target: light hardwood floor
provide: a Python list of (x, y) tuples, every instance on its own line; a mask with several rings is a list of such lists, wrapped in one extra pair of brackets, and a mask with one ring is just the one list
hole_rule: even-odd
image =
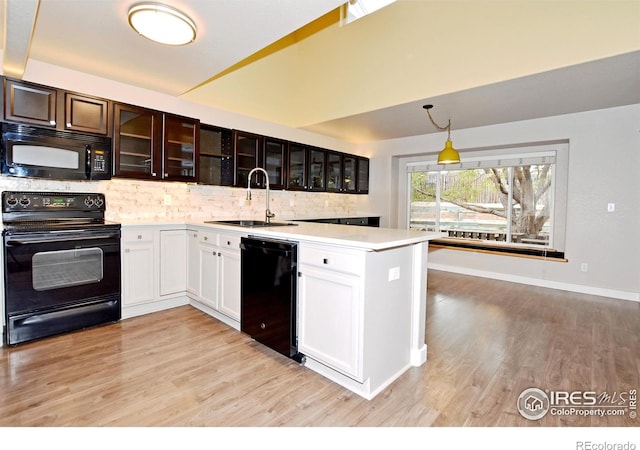
[(192, 307), (187, 306), (126, 320), (122, 322), (0, 350), (0, 426), (404, 426), (639, 426), (640, 419), (617, 417), (546, 416), (535, 422), (520, 417), (515, 404), (522, 390), (529, 387), (553, 390), (586, 390), (611, 393), (640, 388), (640, 304), (435, 271), (428, 272), (427, 364), (410, 370), (373, 400), (367, 401), (252, 340)]

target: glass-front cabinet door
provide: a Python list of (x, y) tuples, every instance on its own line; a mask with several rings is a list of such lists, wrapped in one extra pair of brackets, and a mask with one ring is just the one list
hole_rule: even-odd
[(116, 104), (114, 110), (114, 175), (139, 178), (158, 179), (162, 178), (161, 158), (162, 114), (154, 111), (127, 105)]
[(356, 192), (357, 187), (356, 182), (357, 169), (356, 168), (356, 157), (349, 155), (344, 155), (343, 157), (342, 192), (352, 193)]
[(196, 120), (172, 115), (164, 114), (164, 121), (163, 164), (163, 179), (169, 180), (186, 181), (197, 181), (196, 171), (198, 156), (199, 122)]
[(287, 188), (291, 190), (307, 190), (307, 155), (308, 150), (306, 146), (294, 143), (289, 143), (287, 157), (288, 155)]
[(309, 150), (309, 190), (316, 191), (324, 191), (326, 188), (326, 151), (321, 149), (312, 149)]
[(285, 189), (285, 166), (287, 145), (286, 141), (281, 140), (268, 137), (264, 137), (264, 155), (263, 153), (264, 169), (269, 173), (269, 183), (271, 189)]
[(340, 153), (332, 152), (327, 152), (327, 191), (335, 192), (339, 192), (342, 188), (342, 156)]
[(234, 180), (233, 169), (233, 152), (232, 133), (230, 129), (221, 128), (204, 124), (200, 124), (199, 155), (198, 182), (204, 184), (219, 185), (228, 186), (233, 185)]
[[(259, 166), (260, 162), (260, 154), (262, 150), (262, 136), (252, 134), (240, 131), (234, 131), (236, 175), (235, 182), (235, 186), (240, 187), (247, 187), (249, 173), (254, 168)], [(256, 173), (252, 176), (251, 187), (265, 187), (264, 178), (263, 173)]]
[(367, 194), (369, 190), (369, 159), (365, 158), (358, 158), (358, 167), (357, 188), (357, 192), (360, 193)]

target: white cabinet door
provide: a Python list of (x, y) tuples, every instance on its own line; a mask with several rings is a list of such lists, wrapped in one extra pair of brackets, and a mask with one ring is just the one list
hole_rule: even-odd
[(361, 382), (363, 374), (362, 364), (362, 324), (363, 304), (361, 293), (361, 277), (328, 270), (319, 269), (301, 264), (299, 283), (298, 343), (300, 352), (321, 362)]
[(208, 245), (200, 245), (199, 249), (200, 261), (200, 294), (199, 299), (212, 308), (218, 309), (218, 271), (219, 259), (217, 247)]
[(219, 250), (219, 283), (220, 287), (219, 296), (219, 311), (224, 314), (236, 320), (240, 321), (241, 293), (240, 288), (241, 266), (240, 268), (241, 256), (239, 250)]
[(187, 230), (188, 240), (187, 247), (187, 291), (198, 296), (200, 293), (200, 264), (199, 241), (199, 236), (197, 231), (191, 230)]
[(154, 241), (143, 241), (139, 243), (131, 243), (125, 242), (123, 246), (122, 259), (122, 301), (124, 306), (147, 302), (154, 300)]
[(185, 230), (162, 230), (160, 233), (160, 295), (163, 296), (183, 292), (186, 290), (187, 268), (187, 235)]

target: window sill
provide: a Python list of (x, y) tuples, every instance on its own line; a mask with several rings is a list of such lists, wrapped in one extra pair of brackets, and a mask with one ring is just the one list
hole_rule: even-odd
[(429, 248), (445, 248), (459, 250), (519, 257), (565, 262), (569, 261), (565, 257), (564, 253), (554, 249), (525, 246), (512, 246), (504, 244), (497, 244), (484, 241), (458, 238), (444, 238), (430, 241)]

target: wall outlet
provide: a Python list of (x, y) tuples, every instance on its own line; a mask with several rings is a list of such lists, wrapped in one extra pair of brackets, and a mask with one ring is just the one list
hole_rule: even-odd
[(388, 276), (388, 281), (392, 281), (396, 280), (400, 278), (400, 267), (393, 267), (389, 269)]
[(586, 272), (584, 273), (588, 272), (588, 264), (586, 263), (582, 263), (580, 267), (581, 272)]
[(608, 203), (607, 207), (607, 211), (610, 212), (614, 212), (615, 210), (615, 203)]

